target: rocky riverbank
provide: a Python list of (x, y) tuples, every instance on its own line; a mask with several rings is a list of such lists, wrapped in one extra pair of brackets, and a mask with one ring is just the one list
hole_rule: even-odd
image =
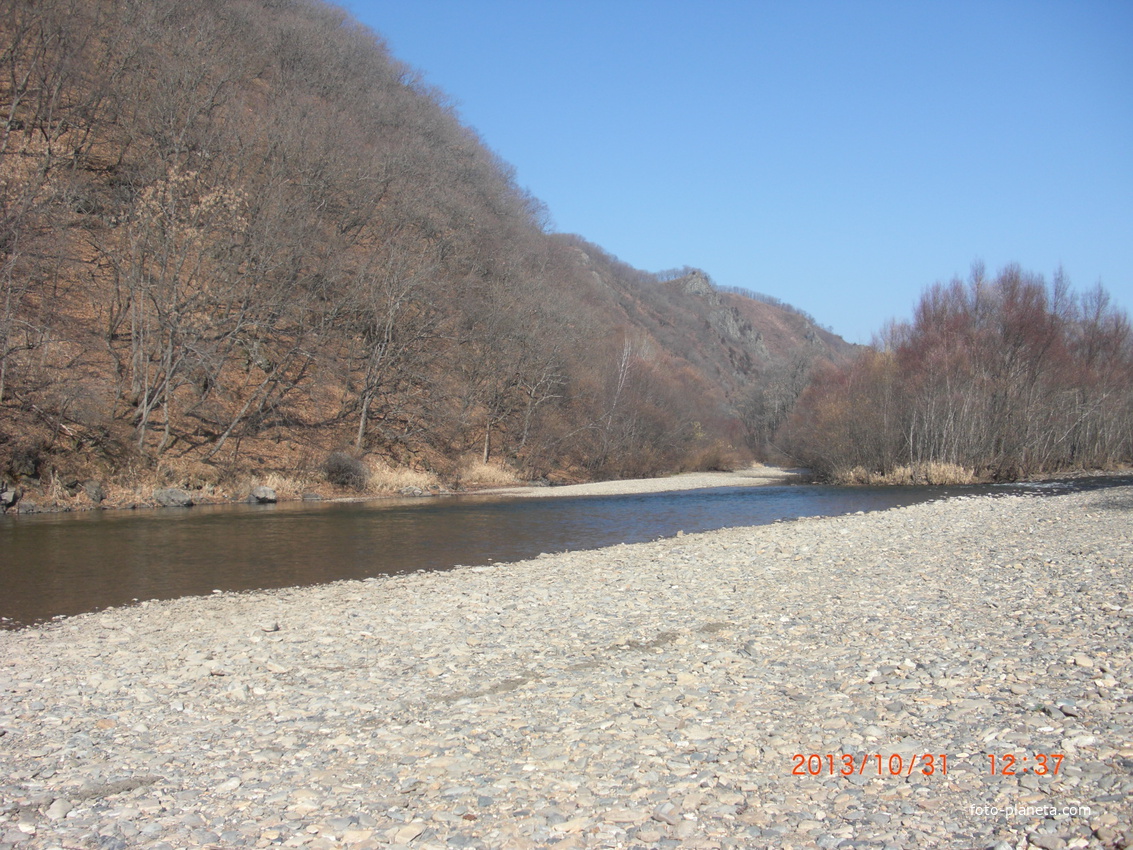
[(968, 498), (864, 515), (728, 530), (590, 552), (550, 554), (525, 562), (282, 591), (155, 602), (0, 635), (0, 848), (349, 847), (469, 848), (728, 847), (1123, 847), (1133, 844), (1133, 487), (1046, 498)]

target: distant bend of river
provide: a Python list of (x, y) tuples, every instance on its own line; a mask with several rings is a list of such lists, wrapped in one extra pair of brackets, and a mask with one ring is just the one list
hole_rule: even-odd
[(982, 493), (1054, 494), (1092, 487), (1133, 483), (1133, 477), (1109, 477), (1033, 484), (960, 487), (830, 487), (814, 485), (735, 487), (644, 494), (536, 499), (473, 495), (342, 503), (292, 503), (26, 515), (0, 518), (0, 627), (10, 628), (143, 600), (326, 583), (332, 581), (521, 560), (546, 552), (589, 549), (729, 527), (767, 524), (781, 520), (879, 510), (943, 498)]

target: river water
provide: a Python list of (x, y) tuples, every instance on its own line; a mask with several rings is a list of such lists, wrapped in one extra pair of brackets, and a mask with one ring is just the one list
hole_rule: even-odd
[(143, 600), (232, 591), (285, 587), (530, 558), (542, 552), (589, 549), (727, 527), (765, 524), (781, 520), (878, 510), (941, 498), (989, 492), (1056, 493), (1091, 485), (1081, 481), (1001, 487), (922, 487), (840, 488), (811, 485), (743, 487), (601, 497), (525, 498), (468, 495), (367, 502), (205, 506), (177, 509), (39, 514), (0, 518), (0, 627), (9, 628)]

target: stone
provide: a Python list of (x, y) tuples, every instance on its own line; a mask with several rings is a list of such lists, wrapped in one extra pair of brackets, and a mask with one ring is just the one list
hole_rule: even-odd
[(160, 489), (155, 489), (153, 495), (154, 499), (159, 505), (167, 507), (188, 507), (194, 504), (192, 497), (187, 491), (177, 488), (162, 488)]
[(341, 840), (344, 844), (351, 845), (359, 844), (368, 841), (373, 837), (374, 833), (373, 829), (357, 828), (349, 828), (344, 830), (341, 836)]
[(631, 809), (613, 809), (603, 813), (602, 818), (605, 822), (617, 824), (636, 823), (645, 819), (645, 816)]
[(73, 807), (69, 800), (62, 798), (56, 798), (48, 808), (45, 813), (50, 820), (58, 820), (66, 817)]
[(87, 482), (83, 485), (83, 489), (88, 499), (93, 503), (97, 505), (107, 498), (105, 488), (101, 482), (93, 480)]
[(277, 502), (277, 494), (274, 488), (262, 485), (254, 487), (249, 497), (249, 501), (260, 504), (273, 504)]
[(425, 831), (425, 824), (421, 823), (412, 823), (397, 830), (394, 836), (394, 843), (405, 844), (415, 839)]
[(1055, 705), (1063, 715), (1076, 718), (1081, 716), (1081, 712), (1075, 703), (1067, 700), (1058, 700)]
[(19, 502), (21, 494), (15, 487), (5, 483), (0, 483), (0, 512), (5, 512), (16, 505)]

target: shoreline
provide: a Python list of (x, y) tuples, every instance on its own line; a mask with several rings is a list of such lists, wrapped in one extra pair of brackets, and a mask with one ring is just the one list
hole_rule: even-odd
[[(965, 497), (873, 513), (718, 531), (509, 563), (319, 586), (144, 603), (0, 634), (0, 760), (0, 847), (225, 847), (396, 848), (835, 847), (846, 841), (908, 846), (1114, 847), (1133, 837), (1133, 486), (1050, 497)], [(1059, 775), (990, 774), (988, 757), (1062, 755)], [(825, 754), (849, 755), (871, 769), (847, 775), (825, 771)], [(986, 817), (1007, 805), (1076, 813)], [(923, 773), (928, 754), (948, 756), (947, 772)], [(895, 756), (911, 771), (888, 773)]]
[[(325, 502), (330, 503), (375, 502), (402, 499), (481, 495), (535, 498), (640, 494), (726, 487), (771, 486), (815, 483), (808, 470), (758, 465), (729, 472), (690, 472), (640, 479), (620, 479), (559, 485), (524, 484), (473, 486), (462, 490), (406, 488), (401, 492), (361, 495), (315, 494), (318, 498), (280, 497), (273, 503)], [(0, 512), (0, 517), (107, 510), (111, 511), (156, 510), (172, 507), (152, 501), (135, 501), (92, 504), (39, 506), (30, 511), (20, 510), (21, 501), (13, 508)], [(1045, 474), (1003, 484), (1022, 484), (1095, 477), (1129, 477), (1131, 469), (1120, 468), (1107, 470), (1080, 470), (1055, 474)], [(215, 498), (206, 496), (190, 505), (215, 507), (253, 503), (251, 496), (239, 498)], [(951, 484), (891, 484), (870, 485), (848, 484), (826, 484), (833, 487), (882, 486), (888, 487), (927, 486), (947, 487)], [(993, 482), (977, 482), (974, 486)]]
[(473, 491), (476, 495), (498, 495), (534, 498), (609, 495), (630, 495), (642, 493), (669, 492), (724, 487), (768, 486), (806, 482), (807, 477), (804, 471), (765, 466), (755, 466), (729, 472), (694, 472), (640, 479), (623, 479), (575, 484), (546, 486), (524, 485), (505, 486)]
[[(477, 495), (496, 495), (530, 497), (596, 495), (621, 495), (733, 486), (755, 486), (806, 482), (805, 471), (756, 466), (730, 472), (695, 472), (641, 479), (625, 479), (577, 484), (544, 486), (533, 484), (495, 485), (459, 490), (425, 490), (414, 487), (406, 488), (401, 492), (359, 495), (317, 494), (317, 499), (277, 497), (272, 503), (319, 502), (362, 502), (412, 498)], [(11, 516), (103, 510), (114, 511), (145, 510), (179, 506), (159, 504), (155, 501), (105, 502), (96, 504), (35, 506), (34, 510), (21, 510), (22, 499), (12, 509), (3, 511), (0, 516)], [(254, 497), (218, 498), (197, 495), (192, 504), (184, 507), (238, 505), (254, 503)]]

